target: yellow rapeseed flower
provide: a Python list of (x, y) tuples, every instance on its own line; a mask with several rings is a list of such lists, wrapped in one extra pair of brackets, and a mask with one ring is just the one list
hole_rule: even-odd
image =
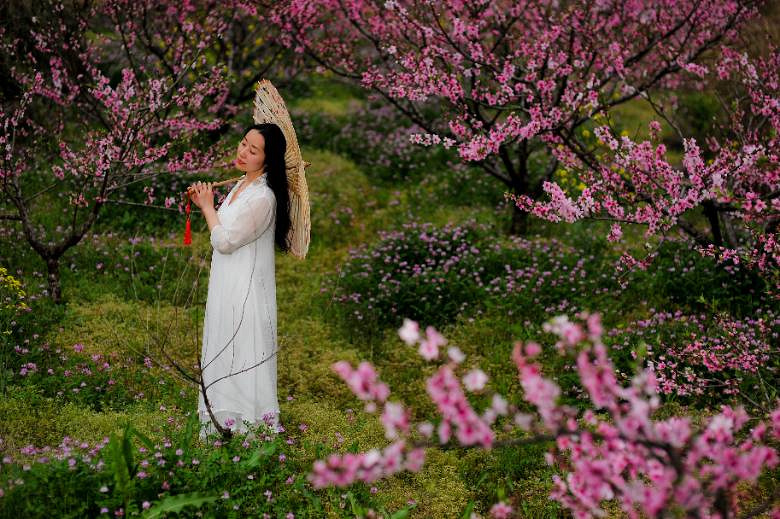
[(13, 309), (24, 309), (28, 307), (23, 301), (26, 294), (22, 287), (21, 282), (13, 276), (9, 274), (6, 268), (0, 266), (0, 293), (10, 294), (11, 303), (5, 304), (4, 308)]

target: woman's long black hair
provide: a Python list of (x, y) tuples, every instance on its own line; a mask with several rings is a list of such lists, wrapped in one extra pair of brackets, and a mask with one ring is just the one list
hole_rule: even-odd
[(278, 125), (271, 123), (253, 124), (246, 128), (243, 135), (245, 136), (253, 129), (258, 131), (263, 135), (265, 144), (264, 150), (265, 154), (264, 170), (267, 177), (267, 183), (274, 193), (276, 200), (275, 242), (282, 252), (289, 252), (290, 246), (287, 237), (291, 225), (290, 214), (290, 203), (285, 161), (286, 145), (286, 140), (282, 131)]

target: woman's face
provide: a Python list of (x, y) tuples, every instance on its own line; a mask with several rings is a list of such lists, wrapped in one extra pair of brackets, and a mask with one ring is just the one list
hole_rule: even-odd
[(235, 163), (237, 169), (247, 172), (253, 172), (263, 169), (265, 159), (264, 146), (264, 137), (258, 130), (252, 129), (241, 140), (238, 145)]

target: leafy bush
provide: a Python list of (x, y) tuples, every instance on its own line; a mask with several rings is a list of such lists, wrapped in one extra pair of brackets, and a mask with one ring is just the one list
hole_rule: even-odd
[(473, 315), (487, 309), (503, 311), (521, 321), (565, 311), (575, 311), (613, 298), (622, 290), (616, 281), (603, 273), (609, 268), (609, 258), (593, 254), (587, 255), (556, 240), (539, 241), (516, 237), (504, 243), (494, 238), (488, 227), (469, 221), (462, 225), (448, 225), (438, 228), (429, 223), (407, 223), (398, 231), (381, 233), (378, 244), (353, 249), (338, 273), (327, 281), (323, 291), (329, 294), (336, 311), (348, 328), (370, 334), (376, 327), (399, 327), (402, 315), (415, 320), (423, 317), (435, 327), (451, 322), (460, 314)]
[(690, 312), (715, 311), (725, 311), (739, 318), (753, 315), (761, 309), (773, 305), (767, 281), (753, 270), (737, 265), (719, 264), (712, 258), (703, 256), (694, 249), (694, 245), (684, 241), (666, 241), (660, 245), (651, 267), (644, 271), (637, 271), (632, 275), (633, 295), (645, 297), (654, 297), (664, 304), (670, 304)]
[(683, 403), (701, 406), (718, 404), (738, 396), (760, 410), (765, 406), (770, 408), (777, 396), (775, 384), (778, 370), (778, 338), (780, 334), (780, 318), (770, 310), (764, 315), (735, 320), (727, 314), (706, 313), (687, 315), (680, 311), (672, 312), (656, 311), (652, 308), (650, 318), (637, 320), (609, 331), (609, 343), (614, 357), (628, 356), (653, 366), (658, 385), (658, 391), (669, 399), (680, 399)]
[[(211, 517), (283, 517), (295, 510), (295, 517), (321, 517), (325, 515), (324, 506), (337, 506), (342, 492), (336, 490), (315, 492), (305, 479), (305, 467), (294, 460), (289, 444), (297, 441), (273, 433), (263, 424), (251, 428), (256, 438), (238, 435), (226, 443), (210, 438), (209, 444), (203, 445), (193, 441), (197, 433), (197, 414), (192, 413), (185, 424), (164, 425), (165, 439), (158, 444), (127, 424), (122, 435), (112, 435), (93, 445), (66, 437), (58, 448), (25, 447), (17, 460), (5, 455), (3, 462), (3, 478), (0, 482), (0, 517), (96, 517), (103, 514), (128, 516), (143, 513), (143, 517), (160, 517), (165, 512), (179, 512), (182, 517), (204, 516)], [(355, 508), (359, 503), (371, 503), (372, 497), (366, 485), (358, 484), (347, 492)], [(319, 446), (318, 455), (323, 453), (324, 446)]]
[(442, 323), (450, 321), (474, 301), (479, 301), (478, 288), (483, 285), (482, 274), (484, 258), (479, 247), (478, 227), (472, 223), (461, 226), (449, 225), (439, 229), (430, 224), (403, 224), (403, 231), (380, 232), (380, 241), (376, 245), (351, 250), (350, 256), (335, 278), (329, 279), (324, 290), (330, 293), (338, 311), (351, 328), (369, 333), (378, 327), (394, 326), (400, 323), (401, 316), (427, 317), (429, 322)]

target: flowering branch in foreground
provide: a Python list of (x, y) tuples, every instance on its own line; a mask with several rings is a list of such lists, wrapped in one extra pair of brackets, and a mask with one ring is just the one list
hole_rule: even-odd
[[(480, 416), (469, 403), (466, 392), (483, 392), (489, 376), (476, 367), (459, 378), (455, 372), (466, 356), (455, 346), (448, 347), (446, 360), (426, 382), (426, 390), (442, 416), (437, 426), (425, 421), (412, 426), (409, 422), (410, 410), (401, 403), (388, 401), (389, 391), (369, 362), (362, 362), (355, 370), (345, 361), (335, 363), (332, 368), (366, 404), (367, 413), (383, 406), (381, 417), (387, 438), (395, 442), (383, 450), (373, 449), (363, 453), (335, 454), (314, 463), (309, 479), (315, 487), (344, 486), (360, 481), (371, 482), (404, 470), (418, 471), (424, 463), (424, 447), (447, 445), (454, 437), (459, 447), (491, 448), (554, 440), (556, 449), (547, 461), (558, 465), (562, 474), (554, 476), (551, 496), (578, 517), (603, 515), (602, 503), (615, 500), (630, 517), (657, 517), (676, 509), (691, 517), (734, 517), (739, 510), (738, 485), (755, 482), (762, 472), (779, 464), (777, 450), (768, 444), (780, 438), (780, 406), (771, 413), (769, 422), (751, 420), (743, 409), (724, 406), (698, 428), (687, 415), (656, 420), (651, 416), (660, 405), (654, 373), (649, 367), (637, 373), (628, 387), (620, 386), (603, 340), (600, 314), (577, 314), (583, 322), (573, 322), (563, 315), (545, 324), (544, 329), (560, 337), (556, 345), (559, 354), (574, 356), (580, 380), (593, 406), (582, 413), (557, 401), (562, 389), (542, 374), (542, 367), (535, 359), (543, 350), (537, 342), (516, 342), (512, 354), (525, 400), (535, 407), (539, 417), (523, 413), (496, 392), (490, 405)], [(420, 354), (429, 361), (439, 358), (439, 349), (448, 341), (429, 325), (423, 335), (417, 322), (406, 319), (398, 334), (409, 345), (419, 345)], [(500, 415), (512, 420), (503, 429), (528, 432), (508, 441), (497, 441), (492, 426)], [(491, 507), (490, 514), (495, 517), (510, 517), (513, 513), (512, 505), (502, 502)], [(409, 442), (412, 428), (428, 439), (436, 429), (438, 441)]]

